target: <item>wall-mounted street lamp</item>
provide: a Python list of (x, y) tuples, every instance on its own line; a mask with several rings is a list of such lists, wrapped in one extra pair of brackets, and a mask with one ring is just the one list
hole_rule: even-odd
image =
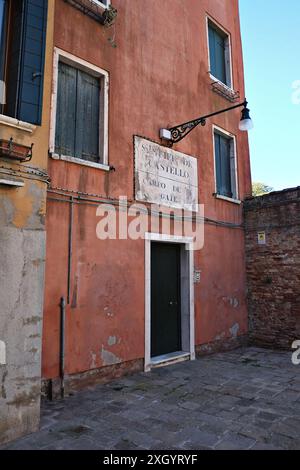
[(245, 98), (245, 101), (236, 105), (198, 118), (173, 127), (166, 129), (160, 129), (160, 138), (171, 143), (171, 144), (176, 143), (180, 141), (188, 135), (193, 129), (199, 125), (205, 126), (206, 120), (210, 117), (241, 107), (243, 107), (241, 115), (241, 119), (239, 125), (239, 129), (242, 131), (247, 131), (253, 129), (253, 123), (250, 117), (250, 112), (247, 106), (249, 104)]

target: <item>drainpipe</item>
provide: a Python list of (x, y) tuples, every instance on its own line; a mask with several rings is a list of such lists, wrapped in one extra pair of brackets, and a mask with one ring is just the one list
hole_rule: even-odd
[(68, 269), (67, 290), (67, 303), (70, 304), (71, 290), (71, 271), (72, 265), (73, 243), (73, 210), (74, 198), (72, 195), (70, 198), (70, 205), (69, 222), (69, 226), (68, 247)]
[[(59, 367), (60, 371), (61, 391), (61, 398), (64, 398), (64, 386), (65, 364), (65, 317), (66, 301), (64, 297), (61, 297), (60, 304), (60, 348)], [(71, 278), (72, 256), (72, 251), (73, 239), (72, 235), (73, 229), (73, 207), (74, 199), (71, 195), (70, 200), (69, 231), (68, 238), (68, 265), (67, 288), (67, 304), (70, 304), (71, 290)]]
[(65, 358), (65, 314), (66, 302), (64, 297), (62, 297), (60, 303), (60, 359), (59, 363), (60, 369), (61, 391), (61, 398), (64, 398), (64, 380)]

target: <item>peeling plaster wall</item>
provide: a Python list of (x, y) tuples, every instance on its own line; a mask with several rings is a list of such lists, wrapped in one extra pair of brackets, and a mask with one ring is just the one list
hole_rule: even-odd
[(49, 0), (46, 48), (42, 126), (30, 126), (30, 132), (24, 130), (14, 121), (9, 124), (0, 118), (0, 138), (8, 140), (12, 137), (14, 142), (27, 146), (34, 144), (32, 160), (25, 163), (0, 158), (0, 176), (6, 178), (10, 175), (23, 181), (25, 186), (18, 188), (8, 188), (0, 183), (0, 444), (15, 439), (20, 436), (38, 430), (40, 415), (41, 363), (42, 325), (46, 239), (45, 230), (46, 200), (46, 174), (48, 158), (48, 148), (51, 78), (53, 42), (53, 26), (54, 0)]
[(14, 228), (0, 226), (0, 257), (1, 261), (0, 280), (0, 339), (5, 345), (5, 358), (0, 363), (0, 442), (4, 442), (24, 433), (38, 429), (39, 417), (41, 350), (42, 314), (44, 271), (45, 235), (44, 231), (34, 230), (18, 230)]

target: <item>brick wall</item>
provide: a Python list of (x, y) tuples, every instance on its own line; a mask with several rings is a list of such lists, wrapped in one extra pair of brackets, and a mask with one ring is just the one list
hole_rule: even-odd
[[(246, 200), (244, 205), (246, 234), (246, 262), (248, 285), (249, 325), (249, 336), (252, 343), (262, 346), (268, 347), (290, 349), (293, 341), (300, 338), (300, 187), (297, 187)], [(264, 234), (260, 235), (262, 244), (258, 242), (258, 232), (265, 232), (265, 245), (264, 241)]]

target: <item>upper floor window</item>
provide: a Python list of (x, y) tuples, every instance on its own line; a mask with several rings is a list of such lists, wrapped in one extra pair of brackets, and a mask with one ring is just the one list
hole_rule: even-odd
[(53, 107), (55, 111), (53, 130), (50, 145), (50, 151), (62, 159), (80, 162), (89, 162), (93, 164), (107, 164), (107, 145), (108, 137), (107, 133), (108, 119), (108, 73), (94, 66), (63, 51), (55, 51), (55, 67), (54, 76), (56, 84), (53, 97)]
[(228, 34), (222, 30), (210, 20), (208, 20), (208, 28), (209, 50), (209, 62), (210, 72), (213, 77), (224, 84), (231, 88), (232, 87), (231, 70), (231, 61), (230, 42), (230, 38)]
[(215, 128), (214, 133), (215, 166), (216, 180), (216, 191), (217, 195), (224, 196), (234, 200), (238, 199), (237, 188), (237, 177), (236, 154), (236, 150), (235, 139), (230, 135)]
[(34, 124), (41, 124), (43, 90), (43, 80), (47, 16), (47, 0), (0, 0), (0, 69), (1, 91), (0, 113), (24, 121)]

